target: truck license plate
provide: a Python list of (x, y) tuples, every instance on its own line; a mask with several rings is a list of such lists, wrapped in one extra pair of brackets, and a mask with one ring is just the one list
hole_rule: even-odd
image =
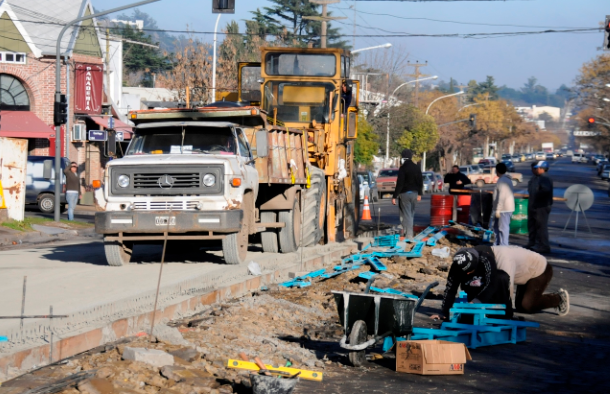
[(175, 217), (161, 216), (156, 216), (155, 219), (155, 223), (157, 226), (161, 226), (163, 225), (167, 226), (169, 221), (169, 226), (177, 224), (176, 223), (176, 219)]

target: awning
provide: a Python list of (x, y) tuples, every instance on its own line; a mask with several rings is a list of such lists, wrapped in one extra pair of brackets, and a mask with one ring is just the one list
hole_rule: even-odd
[(32, 112), (28, 111), (1, 111), (0, 130), (0, 137), (23, 138), (42, 138), (44, 139), (55, 138), (55, 130), (50, 126), (46, 124)]
[[(133, 128), (133, 127), (128, 124), (123, 122), (116, 118), (114, 118), (114, 129), (118, 131), (125, 131), (132, 132)], [(108, 121), (109, 117), (100, 117), (90, 116), (90, 119), (93, 121), (97, 124), (105, 128), (106, 129), (108, 129)]]

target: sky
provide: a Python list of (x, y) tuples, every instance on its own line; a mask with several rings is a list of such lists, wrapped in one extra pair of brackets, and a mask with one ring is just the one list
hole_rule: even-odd
[[(387, 43), (393, 44), (392, 49), (378, 49), (407, 51), (410, 61), (428, 62), (428, 66), (421, 68), (422, 72), (439, 76), (439, 80), (448, 81), (450, 77), (465, 85), (469, 80), (483, 81), (487, 75), (494, 76), (497, 85), (519, 88), (533, 75), (539, 83), (553, 91), (563, 84), (572, 85), (581, 65), (602, 53), (603, 32), (599, 30), (585, 33), (558, 33), (486, 38), (412, 37), (381, 37), (389, 32), (438, 35), (460, 33), (464, 34), (539, 31), (554, 29), (597, 28), (610, 11), (610, 0), (444, 1), (406, 2), (394, 1), (346, 1), (328, 6), (335, 16), (345, 16), (349, 19), (334, 22), (334, 27), (340, 27), (348, 42), (352, 41), (354, 22), (354, 11), (350, 6), (356, 6), (356, 35), (355, 48), (364, 48)], [(160, 28), (171, 30), (185, 30), (187, 26), (194, 31), (213, 32), (217, 15), (211, 13), (211, 0), (162, 0), (139, 8), (155, 19)], [(219, 30), (232, 20), (238, 21), (244, 30), (243, 20), (251, 18), (251, 11), (271, 5), (268, 0), (236, 0), (236, 14), (221, 16)], [(136, 0), (91, 0), (97, 10), (104, 10), (128, 4)], [(199, 36), (211, 43), (212, 33)]]

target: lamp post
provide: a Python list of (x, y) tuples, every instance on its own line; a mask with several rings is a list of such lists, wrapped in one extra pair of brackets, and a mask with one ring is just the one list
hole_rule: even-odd
[(386, 44), (369, 47), (364, 48), (351, 51), (352, 54), (361, 52), (369, 50), (377, 49), (388, 48), (392, 47), (392, 44), (390, 43), (386, 43)]
[[(145, 0), (139, 2), (130, 4), (105, 11), (84, 16), (73, 20), (69, 22), (63, 27), (58, 36), (56, 43), (56, 52), (55, 71), (56, 81), (55, 102), (60, 102), (61, 94), (61, 70), (60, 66), (61, 50), (61, 41), (64, 34), (71, 26), (82, 21), (113, 13), (127, 9), (136, 7), (159, 1), (161, 0)], [(59, 140), (61, 125), (55, 124), (55, 161), (54, 165), (55, 173), (55, 187), (54, 220), (60, 222), (60, 196), (62, 187), (61, 184), (62, 177), (61, 170), (61, 145)]]
[[(406, 82), (398, 86), (388, 98), (388, 104), (391, 105), (391, 99), (398, 90), (402, 87), (410, 83), (418, 82), (426, 80), (430, 80), (437, 79), (439, 76), (433, 76), (431, 77), (427, 77)], [(390, 113), (388, 109), (387, 129), (386, 142), (386, 147), (385, 166), (389, 161), (389, 147), (390, 125)]]
[(219, 22), (221, 15), (219, 13), (215, 24), (213, 40), (213, 59), (212, 82), (212, 87), (210, 103), (215, 101), (216, 85), (216, 75), (217, 53), (216, 54), (217, 47), (217, 31)]
[[(466, 93), (463, 91), (459, 91), (459, 92), (439, 97), (432, 101), (427, 108), (425, 114), (428, 115), (429, 110), (434, 103), (442, 99), (459, 95)], [(427, 152), (424, 151), (422, 157), (421, 168), (422, 172), (425, 171), (425, 167), (426, 157)]]

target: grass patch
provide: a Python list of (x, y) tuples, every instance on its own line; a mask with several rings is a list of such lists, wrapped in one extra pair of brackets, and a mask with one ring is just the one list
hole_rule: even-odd
[(60, 225), (54, 222), (54, 220), (49, 218), (33, 217), (29, 217), (21, 221), (12, 220), (2, 223), (1, 225), (8, 228), (18, 231), (33, 231), (32, 225), (45, 225), (54, 227), (67, 228), (85, 228), (94, 226), (93, 224), (85, 222), (64, 220), (65, 219), (60, 220)]

